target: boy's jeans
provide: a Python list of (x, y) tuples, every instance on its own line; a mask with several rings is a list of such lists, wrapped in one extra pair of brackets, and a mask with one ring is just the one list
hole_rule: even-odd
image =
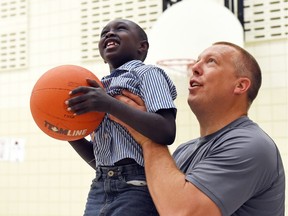
[(146, 184), (144, 168), (136, 164), (132, 164), (128, 165), (107, 167), (97, 167), (96, 172), (96, 177), (93, 181), (88, 196), (84, 216), (158, 216), (158, 214), (151, 197)]

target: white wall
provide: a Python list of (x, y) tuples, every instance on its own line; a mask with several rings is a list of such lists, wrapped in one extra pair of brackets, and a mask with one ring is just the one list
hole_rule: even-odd
[[(23, 161), (0, 160), (0, 215), (11, 216), (61, 216), (82, 215), (91, 181), (94, 175), (94, 171), (80, 159), (67, 142), (54, 140), (42, 133), (35, 124), (29, 111), (29, 99), (31, 91), (35, 82), (46, 70), (58, 65), (71, 63), (81, 65), (93, 71), (100, 77), (108, 73), (108, 68), (100, 61), (81, 62), (81, 41), (79, 0), (29, 0), (28, 28), (28, 68), (0, 71), (0, 143), (14, 138), (25, 141), (25, 156)], [(246, 48), (254, 54), (262, 67), (263, 73), (263, 85), (259, 95), (250, 113), (252, 118), (258, 122), (275, 140), (282, 154), (284, 165), (288, 164), (288, 149), (287, 145), (288, 137), (287, 121), (288, 97), (288, 43), (286, 39), (245, 44)], [(187, 80), (179, 75), (172, 76), (179, 90), (179, 96), (176, 102), (178, 107), (178, 121), (177, 138), (174, 147), (179, 143), (198, 136), (198, 127), (195, 119), (186, 103), (187, 94), (186, 90)], [(4, 25), (0, 18), (1, 28)]]

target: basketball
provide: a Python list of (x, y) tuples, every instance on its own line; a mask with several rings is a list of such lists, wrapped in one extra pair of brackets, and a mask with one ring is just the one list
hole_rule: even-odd
[(99, 125), (104, 117), (104, 113), (92, 112), (75, 116), (72, 112), (67, 111), (67, 106), (64, 102), (70, 98), (69, 92), (75, 88), (81, 86), (88, 86), (86, 79), (88, 78), (96, 81), (101, 87), (102, 85), (98, 77), (88, 70), (82, 67), (74, 65), (62, 65), (51, 69), (44, 73), (37, 81), (33, 88), (30, 99), (30, 108), (33, 119), (39, 128), (46, 134), (51, 137), (59, 140), (70, 141), (76, 140), (85, 137), (94, 131)]

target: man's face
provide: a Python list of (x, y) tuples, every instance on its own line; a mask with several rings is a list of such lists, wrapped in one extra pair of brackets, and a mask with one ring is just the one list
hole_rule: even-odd
[(235, 59), (238, 54), (235, 49), (226, 45), (213, 45), (207, 49), (199, 56), (197, 60), (193, 66), (189, 67), (191, 76), (190, 80), (188, 102), (189, 105), (192, 110), (198, 109), (198, 111), (202, 109), (211, 109), (211, 110), (219, 108), (225, 104), (233, 102), (233, 91), (234, 91), (237, 79), (235, 72), (235, 65), (233, 59)]

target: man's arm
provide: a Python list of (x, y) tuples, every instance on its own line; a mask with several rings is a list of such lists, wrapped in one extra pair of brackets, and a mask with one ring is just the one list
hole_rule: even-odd
[(162, 145), (157, 144), (150, 141), (147, 141), (142, 145), (144, 156), (146, 178), (151, 195), (160, 215), (170, 216), (201, 216), (206, 215), (221, 216), (221, 213), (217, 205), (205, 194), (191, 183), (185, 180), (185, 176), (177, 167), (167, 147)]
[(82, 158), (94, 169), (96, 169), (95, 166), (95, 158), (93, 150), (93, 144), (85, 139), (84, 138), (82, 139), (73, 141), (69, 141), (70, 144), (74, 149), (81, 157)]
[(94, 81), (88, 79), (87, 82), (92, 87), (79, 87), (73, 90), (71, 93), (72, 98), (68, 100), (68, 105), (70, 110), (78, 115), (93, 111), (109, 113), (127, 124), (146, 136), (158, 143), (165, 144), (172, 144), (175, 138), (176, 132), (175, 114), (173, 109), (166, 109), (160, 110), (156, 113), (144, 112), (128, 105), (110, 96)]
[[(190, 182), (186, 181), (185, 176), (177, 167), (167, 147), (167, 146), (157, 144), (140, 134), (130, 127), (124, 124), (137, 141), (139, 142), (142, 147), (144, 156), (145, 170), (149, 190), (160, 215), (171, 216), (201, 216), (205, 215), (217, 216), (221, 216), (220, 208), (205, 194)], [(122, 96), (117, 97), (117, 99), (137, 108), (144, 106), (143, 100), (128, 92), (124, 94), (129, 98)]]

